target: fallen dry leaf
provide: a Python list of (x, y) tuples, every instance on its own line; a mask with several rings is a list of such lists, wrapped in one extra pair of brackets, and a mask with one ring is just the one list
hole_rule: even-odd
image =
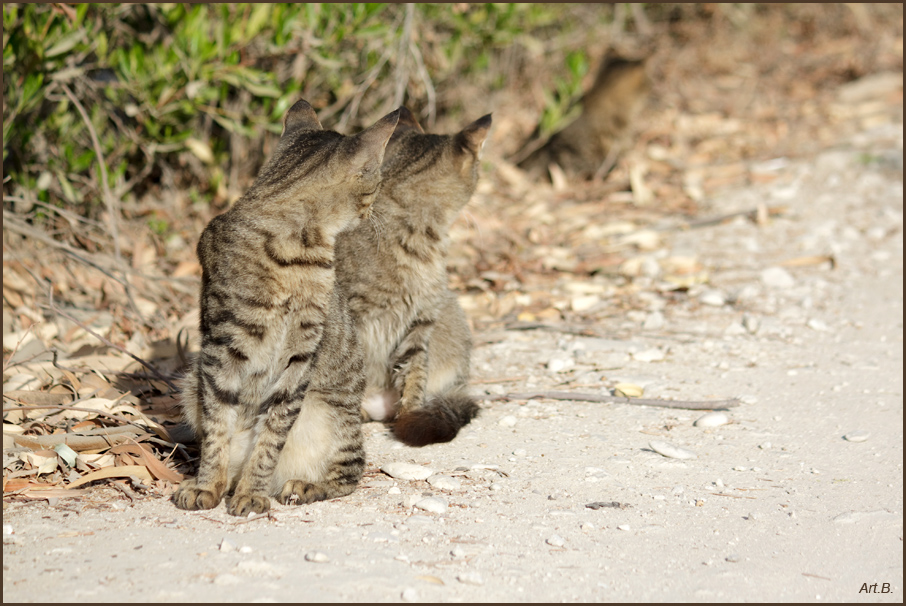
[(127, 466), (103, 468), (85, 475), (78, 480), (68, 485), (67, 488), (75, 488), (96, 480), (103, 479), (135, 476), (141, 480), (152, 481), (152, 475), (144, 465), (127, 465)]

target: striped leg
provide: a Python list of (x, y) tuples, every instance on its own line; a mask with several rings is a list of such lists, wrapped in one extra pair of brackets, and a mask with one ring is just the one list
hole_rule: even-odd
[(434, 319), (417, 318), (410, 327), (409, 331), (395, 351), (392, 359), (394, 375), (392, 379), (394, 388), (401, 394), (400, 404), (398, 415), (419, 409), (424, 403), (428, 377), (429, 360), (428, 355), (428, 345), (434, 326)]
[(243, 469), (228, 506), (228, 513), (238, 516), (244, 516), (251, 512), (261, 513), (270, 509), (270, 499), (269, 490), (271, 478), (290, 431), (298, 416), (308, 385), (307, 381), (301, 385), (291, 394), (281, 392), (271, 397), (264, 407), (268, 412), (257, 438), (250, 457)]
[(196, 478), (183, 481), (174, 497), (177, 507), (188, 510), (211, 509), (218, 505), (228, 487), (229, 445), (236, 420), (235, 407), (238, 402), (238, 395), (217, 389), (209, 375), (199, 366), (197, 395), (201, 400), (200, 430), (201, 436), (201, 458)]

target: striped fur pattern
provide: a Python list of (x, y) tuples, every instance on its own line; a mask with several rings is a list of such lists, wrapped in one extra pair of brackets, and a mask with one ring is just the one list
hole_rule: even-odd
[(372, 218), (337, 239), (338, 280), (346, 292), (364, 350), (367, 385), (363, 408), (364, 419), (393, 421), (393, 432), (401, 442), (414, 446), (450, 441), (479, 411), (477, 404), (467, 393), (471, 337), (466, 317), (454, 294), (447, 287), (446, 260), (449, 227), (470, 198), (476, 186), (481, 148), (492, 123), (488, 114), (456, 134), (444, 136), (425, 134), (409, 111), (402, 107), (400, 121), (389, 144), (382, 167), (384, 182), (373, 208)]
[(335, 286), (335, 241), (339, 233), (368, 217), (381, 181), (380, 166), (387, 143), (398, 120), (398, 110), (352, 138), (322, 129), (310, 104), (300, 100), (285, 116), (283, 134), (273, 157), (265, 164), (252, 188), (228, 211), (212, 220), (202, 234), (196, 251), (203, 269), (201, 292), (201, 351), (185, 380), (182, 400), (185, 418), (200, 440), (201, 456), (197, 477), (183, 482), (174, 498), (177, 507), (190, 510), (214, 508), (229, 493), (228, 513), (240, 516), (269, 509), (271, 496), (285, 503), (306, 503), (350, 494), (360, 480), (365, 463), (359, 408), (365, 385), (362, 351), (345, 300)]

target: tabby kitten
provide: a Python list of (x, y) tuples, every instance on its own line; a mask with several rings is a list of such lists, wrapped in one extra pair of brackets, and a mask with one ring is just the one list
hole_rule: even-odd
[[(626, 60), (611, 53), (604, 58), (593, 85), (580, 101), (582, 110), (577, 119), (555, 134), (542, 146), (518, 163), (519, 167), (532, 173), (547, 175), (549, 165), (556, 162), (566, 173), (582, 178), (603, 177), (615, 163), (626, 133), (642, 105), (650, 88), (643, 61)], [(536, 131), (529, 140), (537, 139), (540, 131)]]
[(343, 234), (337, 241), (338, 281), (349, 297), (349, 303), (364, 350), (367, 385), (362, 417), (377, 420), (394, 419), (393, 432), (401, 442), (413, 446), (450, 441), (480, 410), (467, 392), (471, 337), (466, 317), (454, 294), (447, 287), (446, 260), (449, 228), (476, 188), (481, 148), (491, 125), (491, 115), (486, 115), (452, 136), (426, 135), (407, 109), (400, 108), (400, 120), (388, 146), (382, 166), (383, 184), (373, 208), (372, 219)]
[(310, 104), (300, 100), (287, 112), (279, 145), (248, 192), (228, 211), (212, 220), (202, 234), (196, 251), (203, 269), (201, 292), (201, 351), (184, 383), (183, 403), (186, 420), (200, 439), (201, 458), (197, 477), (183, 482), (174, 498), (177, 507), (190, 510), (215, 508), (225, 493), (232, 490), (227, 512), (239, 516), (268, 510), (271, 495), (284, 503), (311, 502), (351, 494), (361, 477), (365, 463), (359, 409), (365, 386), (362, 352), (344, 299), (335, 288), (334, 244), (338, 234), (368, 215), (381, 181), (380, 163), (399, 116), (398, 109), (354, 137), (323, 130)]

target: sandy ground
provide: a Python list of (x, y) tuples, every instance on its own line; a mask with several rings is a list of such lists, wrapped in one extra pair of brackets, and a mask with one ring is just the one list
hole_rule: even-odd
[[(903, 601), (903, 188), (902, 123), (870, 130), (807, 161), (775, 164), (775, 181), (721, 194), (709, 209), (717, 214), (749, 209), (760, 203), (789, 206), (786, 214), (761, 225), (744, 218), (667, 236), (673, 254), (693, 252), (714, 268), (708, 290), (670, 299), (652, 291), (650, 309), (607, 320), (597, 328), (606, 339), (540, 330), (478, 334), (473, 363), (477, 392), (490, 394), (558, 389), (604, 394), (617, 381), (643, 386), (646, 397), (701, 400), (741, 397), (742, 405), (727, 411), (730, 423), (709, 429), (692, 425), (702, 412), (628, 405), (546, 400), (483, 402), (484, 413), (450, 444), (414, 449), (395, 444), (379, 423), (366, 427), (369, 463), (412, 462), (447, 477), (450, 488), (374, 473), (348, 498), (295, 508), (276, 505), (269, 516), (241, 521), (223, 510), (186, 513), (160, 498), (110, 498), (12, 503), (4, 510), (3, 601), (378, 601)], [(651, 441), (663, 441), (695, 452), (695, 459), (666, 458), (650, 449)], [(832, 254), (836, 264), (825, 262), (780, 267), (785, 260)], [(440, 499), (440, 514), (421, 509), (427, 496)], [(847, 441), (857, 431), (869, 434), (865, 441)]]

